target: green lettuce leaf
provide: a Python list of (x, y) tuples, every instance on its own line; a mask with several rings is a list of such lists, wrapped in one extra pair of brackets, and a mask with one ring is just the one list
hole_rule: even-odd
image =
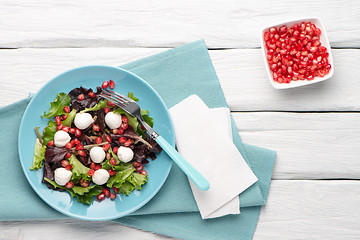
[(71, 168), (72, 174), (71, 181), (75, 183), (78, 183), (80, 179), (82, 179), (86, 181), (90, 181), (91, 179), (91, 178), (88, 174), (89, 168), (85, 166), (78, 160), (74, 154), (73, 153), (69, 159), (70, 164), (72, 165), (72, 170)]
[(44, 146), (41, 144), (39, 138), (37, 138), (36, 141), (34, 151), (33, 165), (30, 168), (30, 170), (38, 170), (42, 168), (43, 164), (43, 160), (45, 159), (45, 155), (46, 145)]
[(65, 114), (65, 112), (63, 109), (64, 106), (68, 106), (70, 103), (71, 98), (65, 93), (59, 93), (54, 101), (50, 103), (51, 107), (49, 111), (49, 113), (44, 112), (44, 115), (41, 117), (48, 118), (54, 117), (56, 116)]
[(64, 119), (61, 123), (65, 126), (71, 127), (71, 125), (76, 115), (77, 111), (74, 109), (69, 113), (64, 113), (68, 116), (65, 120)]
[(107, 106), (107, 100), (105, 99), (106, 100), (102, 100), (94, 106), (90, 108), (85, 108), (85, 109), (80, 112), (83, 113), (91, 111), (97, 111)]
[(136, 117), (133, 116), (127, 113), (122, 109), (120, 108), (118, 108), (113, 111), (115, 113), (124, 114), (128, 119), (128, 124), (133, 127), (133, 128), (135, 132), (138, 128), (139, 124), (139, 122)]
[(114, 186), (118, 188), (120, 188), (120, 187), (125, 181), (135, 170), (135, 168), (133, 167), (130, 168), (122, 171), (118, 171), (116, 174), (116, 175), (110, 177), (107, 183), (107, 185), (109, 188)]
[(145, 175), (139, 174), (134, 172), (134, 173), (129, 176), (130, 177), (125, 180), (129, 182), (133, 185), (134, 185), (135, 189), (140, 190), (141, 190), (142, 185), (143, 185), (147, 182), (148, 176), (149, 175)]
[(95, 185), (87, 187), (86, 188), (78, 186), (74, 186), (73, 188), (69, 189), (63, 186), (59, 186), (55, 181), (49, 180), (49, 179), (45, 177), (44, 180), (51, 184), (56, 188), (61, 189), (68, 191), (71, 195), (72, 197), (76, 197), (78, 201), (84, 204), (88, 204), (87, 205), (91, 204), (91, 200), (94, 195), (99, 195), (102, 191), (102, 187), (98, 185)]
[(140, 100), (137, 98), (137, 96), (136, 98), (132, 92), (128, 92), (128, 97), (133, 100), (137, 102), (138, 101)]
[(88, 186), (87, 189), (90, 190), (82, 195), (78, 194), (74, 195), (77, 197), (78, 201), (84, 204), (90, 205), (91, 204), (91, 200), (94, 195), (96, 196), (100, 194), (102, 191), (102, 187), (98, 185)]
[(120, 186), (119, 191), (119, 193), (124, 194), (127, 196), (134, 190), (134, 186), (130, 183), (127, 181), (126, 181)]
[(54, 136), (57, 130), (56, 131), (57, 124), (53, 121), (50, 120), (47, 127), (45, 127), (42, 138), (44, 142), (43, 143), (44, 146), (46, 146), (48, 142), (54, 140)]

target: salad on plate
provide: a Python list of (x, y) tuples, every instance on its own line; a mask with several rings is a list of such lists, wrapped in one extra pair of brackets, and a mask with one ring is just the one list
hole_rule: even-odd
[[(128, 195), (134, 190), (141, 190), (148, 179), (148, 173), (143, 167), (150, 162), (146, 159), (156, 160), (156, 154), (162, 150), (154, 140), (149, 136), (137, 118), (127, 113), (113, 103), (98, 96), (103, 89), (116, 87), (114, 81), (110, 80), (102, 83), (101, 87), (97, 87), (96, 92), (81, 86), (72, 90), (67, 94), (63, 92), (58, 93), (54, 101), (50, 103), (51, 109), (41, 117), (49, 120), (41, 135), (38, 127), (34, 127), (37, 137), (35, 145), (33, 164), (29, 170), (38, 170), (43, 169), (43, 177), (42, 182), (52, 190), (65, 191), (69, 192), (72, 197), (76, 197), (78, 201), (84, 204), (90, 204), (94, 195), (100, 202), (107, 198), (114, 200), (118, 194)], [(141, 113), (144, 120), (152, 127), (154, 122), (148, 111), (142, 109)], [(140, 101), (129, 91), (128, 97), (136, 101)]]

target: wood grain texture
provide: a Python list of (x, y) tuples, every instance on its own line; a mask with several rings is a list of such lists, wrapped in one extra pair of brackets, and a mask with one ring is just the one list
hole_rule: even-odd
[[(239, 49), (237, 50), (217, 50), (209, 51), (227, 101), (232, 111), (259, 111), (263, 110), (298, 111), (360, 111), (360, 82), (357, 78), (360, 74), (360, 50), (354, 49), (343, 49), (333, 50), (335, 66), (335, 74), (332, 78), (323, 82), (293, 89), (283, 90), (276, 90), (268, 82), (260, 49)], [(30, 49), (0, 50), (0, 70), (1, 74), (0, 83), (0, 104), (6, 105), (26, 97), (29, 92), (35, 92), (48, 81), (62, 72), (78, 66), (102, 64), (116, 66), (147, 56), (164, 51), (166, 49), (152, 48), (65, 48), (61, 49)]]
[[(298, 239), (322, 239), (335, 240), (340, 239), (347, 240), (360, 238), (360, 230), (359, 225), (360, 217), (360, 206), (358, 203), (358, 197), (360, 194), (360, 181), (318, 181), (274, 180), (271, 184), (267, 205), (262, 209), (256, 231), (255, 230), (254, 240), (262, 240), (275, 239), (279, 240)], [(110, 222), (90, 222), (73, 219), (68, 220), (17, 222), (0, 222), (0, 239), (17, 239), (30, 240), (47, 239), (50, 232), (52, 240), (75, 239), (80, 240), (84, 240), (100, 238), (123, 239), (166, 239), (168, 238), (150, 233), (139, 231)]]
[(277, 151), (277, 156), (272, 179), (360, 179), (360, 150), (359, 146), (360, 138), (360, 113), (290, 113), (268, 112), (256, 112), (254, 113), (232, 113), (243, 142), (275, 150)]
[(251, 1), (223, 0), (208, 1), (204, 0), (194, 1), (190, 0), (174, 1), (159, 0), (149, 1), (142, 1), (82, 0), (77, 1), (65, 0), (61, 1), (31, 0), (25, 2), (20, 0), (3, 0), (0, 9), (0, 47), (5, 48), (36, 47), (175, 47), (204, 37), (209, 48), (252, 48), (260, 46), (260, 33), (263, 27), (276, 23), (308, 16), (319, 16), (325, 24), (332, 47), (360, 47), (360, 31), (359, 20), (360, 2), (355, 0), (347, 1), (325, 0), (307, 0), (296, 2), (287, 0), (269, 1)]

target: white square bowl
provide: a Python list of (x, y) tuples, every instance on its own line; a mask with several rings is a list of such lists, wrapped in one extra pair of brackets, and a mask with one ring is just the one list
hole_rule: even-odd
[[(261, 47), (265, 64), (266, 69), (270, 82), (274, 88), (279, 89), (285, 89), (297, 87), (311, 84), (319, 82), (324, 81), (332, 77), (334, 73), (334, 65), (331, 51), (331, 47), (329, 43), (327, 35), (323, 24), (319, 18), (311, 17), (313, 18), (307, 18), (290, 21), (281, 23), (264, 28), (261, 33)], [(283, 83), (281, 84), (275, 81), (273, 78), (268, 61), (266, 57), (267, 51), (264, 38), (264, 33), (272, 27), (276, 27), (277, 29), (280, 27), (285, 26), (289, 28), (296, 24), (300, 24), (303, 22), (310, 22), (314, 24), (321, 30), (320, 39), (321, 45), (326, 47), (329, 54), (328, 59), (330, 65), (331, 63), (331, 68), (329, 73), (323, 77), (316, 77), (312, 80), (304, 80), (290, 81), (290, 83)]]

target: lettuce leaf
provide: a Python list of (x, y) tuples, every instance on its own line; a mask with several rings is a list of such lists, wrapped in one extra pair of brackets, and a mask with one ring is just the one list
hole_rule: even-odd
[(129, 114), (122, 109), (120, 108), (118, 108), (113, 111), (115, 113), (124, 114), (128, 119), (128, 124), (133, 127), (134, 131), (137, 129), (138, 129), (139, 123), (138, 119), (135, 117)]
[(134, 184), (135, 189), (140, 190), (141, 190), (142, 186), (143, 185), (147, 182), (148, 176), (149, 175), (145, 175), (139, 174), (134, 172), (134, 173), (129, 176), (126, 180), (132, 184), (133, 186)]
[(104, 100), (99, 101), (96, 105), (90, 108), (86, 108), (80, 112), (83, 113), (91, 111), (97, 111), (107, 106), (107, 101), (106, 99)]
[(38, 170), (42, 168), (43, 166), (43, 160), (45, 159), (45, 155), (46, 145), (44, 146), (41, 144), (39, 138), (37, 138), (35, 144), (34, 153), (33, 164), (30, 168), (30, 170)]
[(42, 138), (44, 142), (43, 143), (44, 146), (46, 146), (48, 142), (54, 140), (54, 136), (57, 130), (56, 131), (57, 124), (53, 121), (49, 121), (47, 127), (45, 127)]
[(128, 92), (128, 97), (133, 100), (137, 102), (138, 101), (140, 100), (137, 98), (137, 96), (136, 98), (132, 92)]
[(68, 191), (71, 195), (72, 197), (76, 197), (78, 201), (84, 204), (88, 204), (87, 205), (91, 204), (91, 200), (94, 195), (99, 195), (102, 191), (102, 187), (98, 185), (95, 185), (87, 187), (86, 188), (78, 186), (74, 186), (73, 188), (67, 189), (67, 188), (63, 186), (59, 186), (56, 182), (48, 179), (49, 178), (44, 178), (45, 180), (46, 181), (55, 187), (55, 189), (62, 189)]
[(50, 103), (51, 108), (50, 109), (48, 113), (44, 112), (44, 115), (41, 117), (48, 118), (54, 117), (56, 116), (65, 114), (65, 112), (63, 109), (64, 106), (68, 106), (70, 103), (71, 98), (65, 93), (59, 93), (54, 101)]
[(69, 161), (72, 166), (72, 174), (71, 181), (75, 182), (73, 183), (78, 183), (80, 179), (84, 179), (86, 181), (90, 181), (91, 179), (91, 178), (88, 174), (89, 168), (85, 166), (78, 160), (74, 154), (73, 153), (69, 159)]
[(65, 120), (64, 119), (61, 123), (66, 126), (71, 127), (71, 125), (76, 115), (77, 111), (74, 109), (69, 113), (64, 113), (68, 116)]
[(130, 183), (127, 181), (126, 181), (120, 186), (119, 191), (119, 193), (124, 194), (127, 196), (134, 190), (134, 186)]
[(107, 186), (110, 188), (114, 186), (118, 188), (120, 188), (120, 187), (125, 181), (135, 170), (135, 168), (131, 166), (131, 168), (122, 171), (118, 171), (116, 174), (116, 175), (110, 177), (107, 183)]

